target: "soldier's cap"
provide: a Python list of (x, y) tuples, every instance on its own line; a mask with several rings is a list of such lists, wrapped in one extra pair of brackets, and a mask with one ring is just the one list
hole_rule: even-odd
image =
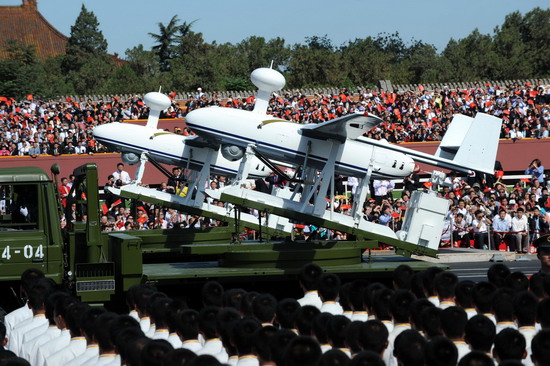
[(533, 244), (536, 249), (537, 247), (537, 252), (541, 249), (550, 249), (550, 234), (546, 234), (546, 235), (541, 236), (537, 239), (533, 241)]

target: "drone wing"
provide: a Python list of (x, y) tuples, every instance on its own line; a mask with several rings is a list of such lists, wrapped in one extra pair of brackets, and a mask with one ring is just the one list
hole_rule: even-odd
[(384, 121), (376, 116), (369, 114), (355, 113), (318, 124), (309, 124), (300, 128), (299, 133), (304, 136), (317, 139), (325, 140), (332, 139), (337, 140), (343, 143), (347, 139), (355, 139), (377, 126)]

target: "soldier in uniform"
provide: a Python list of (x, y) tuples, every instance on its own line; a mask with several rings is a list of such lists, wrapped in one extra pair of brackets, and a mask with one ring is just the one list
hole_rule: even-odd
[(533, 244), (537, 249), (537, 256), (540, 261), (541, 265), (540, 273), (550, 274), (550, 234), (547, 234), (540, 237), (533, 242)]

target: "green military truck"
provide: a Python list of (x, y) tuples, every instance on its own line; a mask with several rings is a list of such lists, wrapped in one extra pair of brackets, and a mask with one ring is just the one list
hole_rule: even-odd
[[(153, 282), (163, 286), (197, 283), (210, 279), (232, 282), (284, 281), (295, 277), (300, 267), (306, 263), (315, 262), (322, 266), (324, 270), (353, 278), (364, 276), (385, 276), (403, 261), (420, 271), (432, 264), (396, 257), (377, 260), (365, 255), (365, 250), (378, 248), (378, 240), (300, 242), (288, 239), (279, 241), (264, 240), (253, 242), (239, 242), (234, 240), (240, 227), (233, 222), (227, 226), (202, 229), (184, 229), (101, 232), (98, 178), (96, 164), (86, 164), (74, 170), (75, 180), (64, 209), (59, 197), (54, 166), (51, 176), (41, 169), (33, 167), (0, 168), (0, 286), (13, 286), (25, 269), (32, 267), (40, 268), (49, 277), (69, 288), (85, 302), (107, 302), (115, 295), (121, 295), (134, 283)], [(80, 213), (75, 218), (70, 211), (74, 203)]]

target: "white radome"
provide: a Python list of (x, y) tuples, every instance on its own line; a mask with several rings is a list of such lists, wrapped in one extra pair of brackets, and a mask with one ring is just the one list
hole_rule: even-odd
[(269, 68), (260, 68), (253, 71), (250, 77), (252, 82), (258, 89), (262, 91), (273, 92), (281, 89), (286, 85), (286, 81), (283, 75), (277, 71)]
[(166, 109), (171, 106), (171, 101), (169, 97), (164, 94), (157, 92), (149, 92), (144, 96), (144, 100), (145, 104), (153, 110), (157, 110), (161, 111)]

